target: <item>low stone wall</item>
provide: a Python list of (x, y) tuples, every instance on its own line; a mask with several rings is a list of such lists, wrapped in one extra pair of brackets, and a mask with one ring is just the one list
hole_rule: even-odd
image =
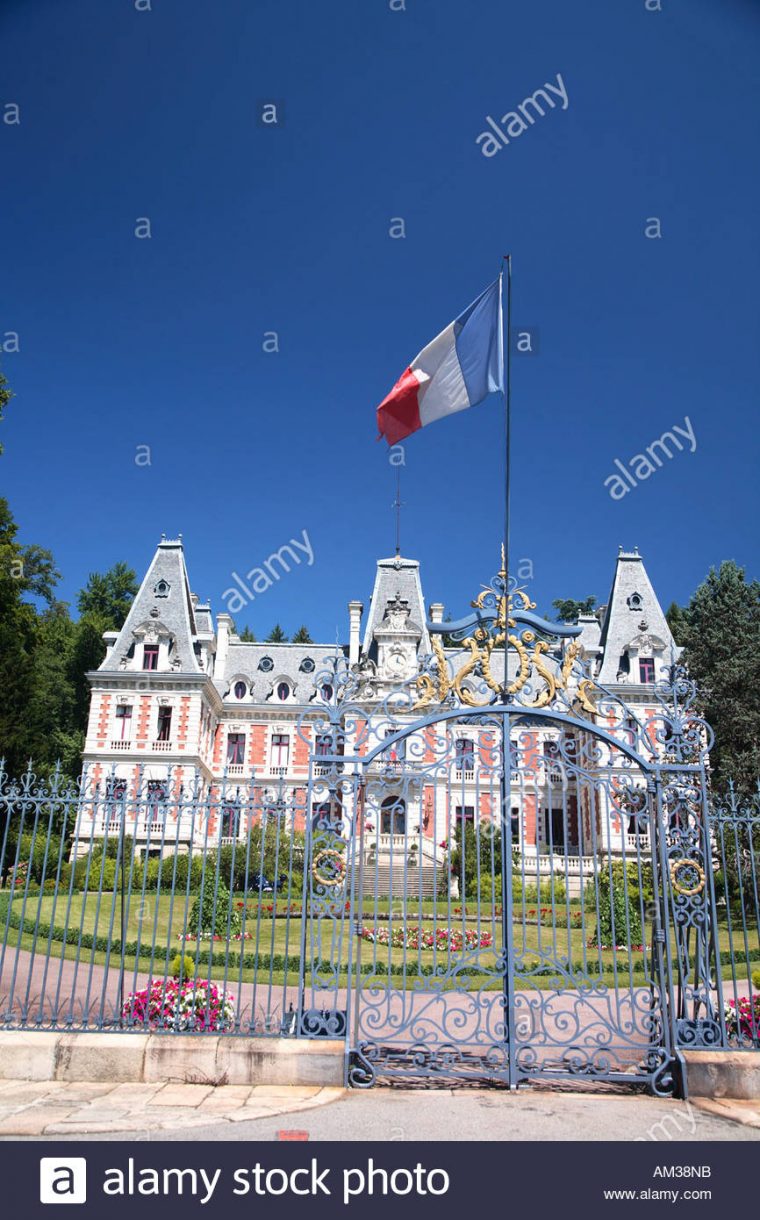
[(303, 1040), (268, 1037), (245, 1037), (204, 1035), (81, 1033), (2, 1031), (0, 1035), (0, 1079), (79, 1082), (178, 1082), (214, 1085), (245, 1085), (344, 1086), (345, 1042), (325, 1039)]
[(684, 1051), (688, 1093), (689, 1097), (726, 1098), (741, 1100), (760, 1100), (760, 1053), (750, 1050), (746, 1051)]

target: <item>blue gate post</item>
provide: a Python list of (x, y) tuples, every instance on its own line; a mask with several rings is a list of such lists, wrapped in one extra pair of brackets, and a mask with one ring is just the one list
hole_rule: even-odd
[[(651, 800), (650, 825), (650, 848), (653, 870), (653, 924), (652, 947), (656, 957), (655, 965), (661, 997), (661, 1011), (663, 1024), (662, 1039), (671, 1063), (676, 1067), (675, 1089), (676, 1095), (686, 1098), (686, 1076), (682, 1057), (677, 1046), (677, 1017), (674, 988), (673, 941), (671, 927), (668, 878), (668, 859), (665, 823), (663, 813), (662, 783), (659, 766), (647, 782)], [(668, 1093), (667, 1081), (663, 1080), (663, 1092)]]
[(502, 902), (502, 945), (503, 963), (502, 974), (504, 1017), (504, 1036), (508, 1065), (509, 1090), (517, 1089), (516, 1032), (513, 1026), (515, 1011), (514, 965), (514, 932), (512, 919), (513, 899), (511, 807), (511, 718), (507, 709), (501, 715), (502, 735), (501, 800), (501, 838)]

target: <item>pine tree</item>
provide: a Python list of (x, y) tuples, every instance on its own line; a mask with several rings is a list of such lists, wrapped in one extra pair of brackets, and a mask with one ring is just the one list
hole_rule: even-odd
[(114, 564), (106, 573), (91, 573), (84, 588), (78, 593), (77, 604), (81, 616), (96, 615), (109, 622), (105, 629), (119, 629), (123, 624), (139, 588), (135, 572), (121, 561)]
[(733, 561), (723, 561), (717, 571), (713, 568), (694, 594), (685, 612), (688, 628), (684, 660), (700, 691), (700, 710), (715, 732), (715, 744), (710, 754), (713, 787), (723, 794), (732, 778), (740, 794), (751, 795), (755, 790), (760, 770), (760, 583), (746, 580), (745, 571)]
[(665, 617), (677, 646), (683, 646), (687, 643), (688, 629), (688, 622), (686, 611), (674, 601), (671, 604), (666, 612)]
[(256, 636), (249, 626), (245, 626), (239, 636), (240, 642), (252, 643), (256, 643)]
[(278, 622), (272, 629), (267, 637), (265, 642), (276, 643), (287, 642), (287, 636)]
[(292, 642), (302, 644), (311, 644), (313, 642), (308, 629), (305, 625), (302, 625), (292, 637)]

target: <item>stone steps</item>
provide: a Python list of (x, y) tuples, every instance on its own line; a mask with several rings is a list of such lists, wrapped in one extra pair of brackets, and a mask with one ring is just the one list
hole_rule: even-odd
[(440, 870), (436, 871), (431, 863), (407, 862), (405, 870), (403, 858), (399, 857), (391, 862), (381, 858), (379, 862), (365, 863), (363, 883), (363, 893), (371, 895), (377, 893), (395, 898), (404, 896), (430, 898), (435, 897), (436, 881), (440, 879)]

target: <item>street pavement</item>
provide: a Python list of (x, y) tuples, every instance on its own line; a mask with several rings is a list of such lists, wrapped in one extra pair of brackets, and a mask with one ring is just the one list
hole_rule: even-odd
[(368, 1091), (272, 1086), (218, 1086), (178, 1084), (76, 1084), (0, 1081), (0, 1139), (165, 1141), (170, 1140), (255, 1142), (282, 1139), (389, 1142), (455, 1140), (519, 1141), (600, 1140), (668, 1142), (760, 1141), (760, 1103), (679, 1102), (612, 1090), (598, 1094), (537, 1088), (513, 1093), (498, 1089), (412, 1090), (377, 1088)]

